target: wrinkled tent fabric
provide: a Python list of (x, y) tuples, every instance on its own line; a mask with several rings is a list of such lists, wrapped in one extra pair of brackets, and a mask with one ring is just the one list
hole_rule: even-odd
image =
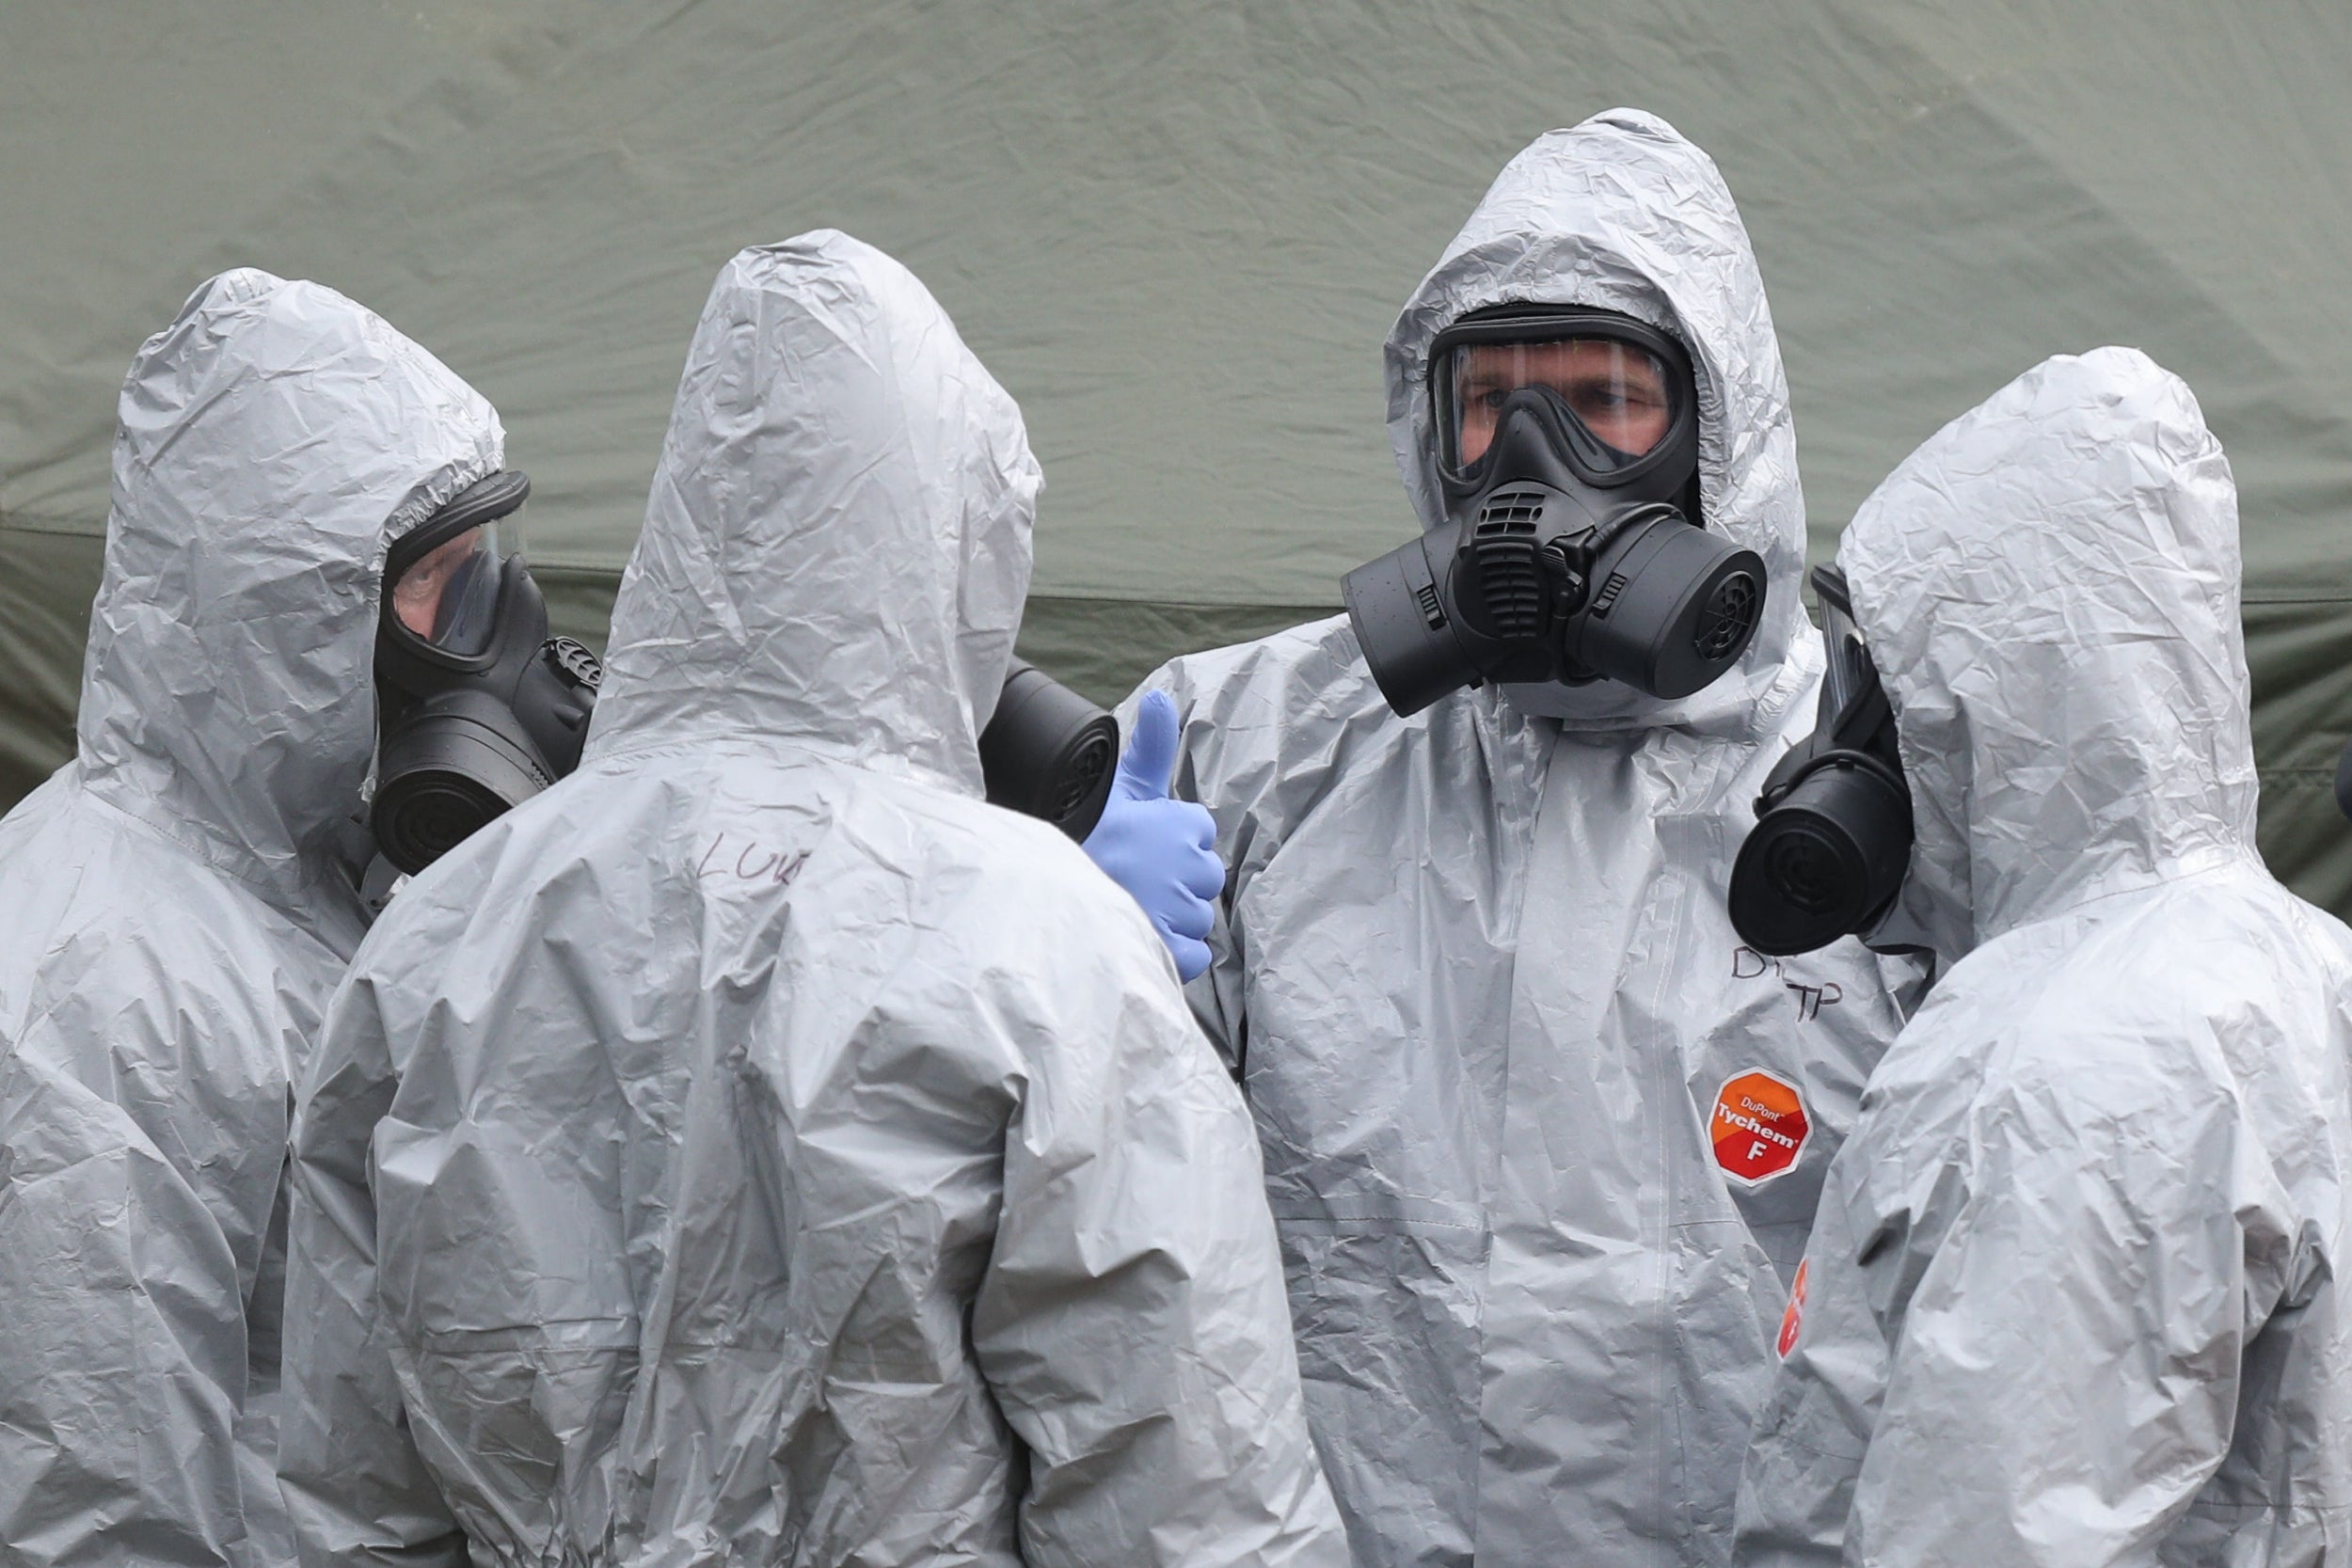
[(2135, 351), (2106, 349), (2043, 364), (1929, 440), (1862, 507), (1840, 551), (1859, 624), (1890, 684), (1919, 830), (1902, 918), (1957, 962), (1886, 1057), (1831, 1174), (1782, 1368), (1741, 1486), (1741, 1564), (1869, 1562), (2309, 1564), (2352, 1551), (2352, 1328), (2343, 1287), (2352, 1232), (2352, 932), (2281, 890), (2252, 851), (2255, 781), (2237, 612), (2238, 541), (2231, 471), (2186, 387)]
[[(1144, 684), (1171, 691), (1185, 721), (1178, 788), (1211, 808), (1232, 875), (1194, 1010), (1245, 1078), (1285, 1253), (1311, 1420), (1360, 1568), (1443, 1562), (1717, 1563), (1725, 1559), (1741, 1446), (1768, 1377), (1770, 1336), (1831, 1155), (1899, 1014), (1879, 962), (1854, 942), (1777, 965), (1740, 946), (1721, 890), (1764, 772), (1812, 722), (1819, 640), (1793, 639), (1803, 518), (1785, 389), (1760, 283), (1732, 198), (1707, 157), (1655, 118), (1621, 110), (1540, 139), (1509, 165), (1398, 321), (1391, 372), (1401, 467), (1416, 484), (1418, 353), (1447, 312), (1507, 298), (1621, 307), (1680, 336), (1702, 376), (1702, 492), (1708, 525), (1765, 555), (1780, 609), (1731, 674), (1681, 705), (1597, 705), (1567, 722), (1528, 716), (1490, 689), (1454, 693), (1406, 721), (1387, 710), (1343, 618), (1172, 662)], [(1724, 1090), (1761, 1073), (1802, 1101), (1794, 1157), (1736, 1189), (1712, 1153)]]
[(2352, 913), (2352, 840), (2329, 800), (2334, 757), (2352, 726), (2352, 302), (2340, 278), (2352, 241), (2352, 9), (2328, 0), (2218, 8), (2208, 1), (1649, 0), (1376, 0), (1104, 8), (1087, 0), (851, 7), (765, 0), (581, 8), (553, 0), (317, 0), (293, 26), (276, 0), (210, 0), (200, 21), (165, 0), (113, 0), (101, 25), (74, 7), (0, 7), (0, 204), (10, 236), (0, 303), (0, 801), (66, 758), (84, 615), (96, 583), (112, 388), (132, 349), (204, 273), (251, 261), (336, 283), (433, 345), (497, 401), (534, 482), (532, 562), (566, 632), (600, 640), (660, 448), (683, 343), (717, 265), (750, 240), (832, 223), (881, 243), (925, 275), (1023, 405), (1049, 476), (1023, 651), (1107, 704), (1165, 657), (1315, 619), (1337, 609), (1340, 575), (1408, 537), (1414, 525), (1383, 456), (1379, 338), (1476, 188), (1534, 135), (1619, 103), (1657, 110), (1710, 150), (1743, 198), (1788, 363), (1817, 560), (1873, 484), (1932, 431), (2047, 355), (2137, 343), (2187, 378), (2232, 453), (2243, 499), (2265, 854), (2307, 896)]
[(1189, 1020), (1161, 943), (1138, 908), (1053, 829), (981, 803), (977, 739), (1006, 671), (1026, 584), (1037, 472), (1017, 411), (915, 277), (871, 246), (823, 231), (739, 254), (711, 289), (615, 621), (609, 672), (581, 770), (437, 862), (392, 900), (341, 991), (300, 1117), (289, 1289), (287, 1481), (308, 1562), (461, 1560), (533, 1564), (564, 1560), (1343, 1565), (1345, 1546), (1306, 1432), (1278, 1259), (1246, 1111)]
[(388, 541), (500, 461), (501, 432), (490, 405), (418, 346), (333, 291), (247, 270), (213, 279), (138, 354), (123, 385), (106, 560), (81, 690), (78, 755), (0, 823), (0, 1537), (11, 1560), (36, 1564), (276, 1564), (288, 1551), (273, 1465), (284, 1165), (290, 1097), (328, 996), (363, 930), (346, 852), (373, 745), (373, 664), (378, 582)]

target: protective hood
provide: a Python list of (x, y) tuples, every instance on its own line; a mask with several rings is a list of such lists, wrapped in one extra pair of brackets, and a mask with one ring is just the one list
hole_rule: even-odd
[(1788, 391), (1760, 274), (1737, 208), (1713, 161), (1658, 117), (1622, 107), (1540, 137), (1509, 163), (1401, 313), (1385, 347), (1390, 432), (1406, 487), (1426, 530), (1445, 520), (1425, 376), (1428, 346), (1437, 334), (1467, 312), (1507, 302), (1585, 306), (1620, 311), (1676, 336), (1692, 357), (1700, 420), (1700, 475), (1704, 526), (1763, 557), (1770, 585), (1765, 620), (1732, 672), (1692, 697), (1665, 702), (1616, 684), (1507, 688), (1520, 708), (1563, 718), (1570, 728), (1605, 730), (1713, 721), (1753, 708), (1772, 686), (1804, 619), (1800, 601), (1805, 527)]
[(206, 282), (134, 358), (120, 399), (103, 582), (95, 601), (79, 709), (79, 763), (88, 789), (230, 874), (281, 892), (314, 879), (359, 806), (375, 740), (373, 664), (381, 572), (389, 543), (502, 460), (502, 430), (490, 404), (424, 350), (333, 289), (242, 268)]
[(1896, 712), (1917, 833), (1896, 922), (1916, 930), (1947, 963), (2003, 931), (2099, 897), (2252, 854), (2257, 786), (2249, 717), (2249, 685), (2239, 618), (2240, 562), (2234, 489), (2228, 464), (2187, 387), (2134, 349), (2106, 348), (2044, 362), (1936, 434), (1890, 475), (1856, 512), (1838, 556)]
[(1031, 570), (1030, 530), (1041, 480), (1016, 404), (963, 344), (947, 316), (918, 279), (884, 253), (837, 231), (822, 230), (739, 253), (718, 276), (692, 341), (641, 536), (619, 591), (605, 679), (586, 758), (698, 738), (780, 738), (864, 765), (911, 771), (977, 798), (982, 789), (977, 737), (992, 711), (1010, 656)]

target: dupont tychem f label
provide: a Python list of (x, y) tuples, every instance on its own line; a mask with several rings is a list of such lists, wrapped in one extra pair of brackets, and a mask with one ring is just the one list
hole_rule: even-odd
[(1811, 1130), (1800, 1094), (1794, 1086), (1763, 1069), (1754, 1069), (1730, 1077), (1720, 1089), (1710, 1117), (1709, 1136), (1718, 1164), (1731, 1180), (1756, 1186), (1786, 1173), (1796, 1164)]

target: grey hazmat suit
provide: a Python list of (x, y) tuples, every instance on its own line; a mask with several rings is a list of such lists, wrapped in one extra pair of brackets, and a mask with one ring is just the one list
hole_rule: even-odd
[(200, 1564), (283, 1560), (286, 1526), (271, 1471), (284, 1171), (291, 1094), (330, 992), (364, 931), (349, 863), (374, 742), (373, 668), (380, 574), (389, 540), (500, 463), (503, 436), (491, 406), (431, 356), (331, 289), (241, 270), (212, 279), (135, 356), (121, 392), (103, 583), (93, 607), (73, 759), (0, 821), (0, 1544), (8, 1564)]
[(1740, 1452), (1771, 1372), (1771, 1338), (1830, 1157), (1900, 1012), (1878, 960), (1852, 942), (1781, 965), (1741, 947), (1722, 894), (1765, 771), (1811, 723), (1822, 659), (1799, 603), (1804, 522), (1788, 396), (1759, 275), (1735, 207), (1710, 160), (1656, 118), (1622, 109), (1540, 138), (1512, 161), (1403, 312), (1388, 346), (1391, 426), (1406, 487), (1426, 526), (1441, 521), (1422, 364), (1431, 337), (1469, 309), (1512, 300), (1620, 309), (1677, 336), (1697, 367), (1704, 525), (1762, 554), (1771, 577), (1765, 621), (1734, 670), (1690, 699), (1661, 703), (1621, 686), (1461, 691), (1406, 720), (1384, 705), (1343, 617), (1171, 662), (1145, 683), (1170, 690), (1185, 719), (1176, 790), (1210, 807), (1232, 875), (1194, 1008), (1241, 1075), (1257, 1122), (1286, 1264), (1311, 1425), (1359, 1564), (1709, 1564), (1726, 1557)]
[(1037, 471), (1017, 410), (911, 273), (853, 238), (822, 231), (739, 254), (717, 277), (691, 345), (643, 533), (618, 597), (606, 678), (581, 769), (430, 866), (389, 906), (339, 994), (297, 1124), (285, 1473), (307, 1561), (457, 1561), (469, 1536), (476, 1563), (1339, 1564), (1345, 1545), (1306, 1431), (1277, 1248), (1246, 1108), (1186, 1011), (1165, 949), (1140, 909), (1054, 829), (984, 804), (976, 740), (1006, 672), (1027, 585)]
[(1740, 1561), (2042, 1565), (2339, 1563), (2352, 1551), (2352, 1326), (2344, 1291), (2352, 1244), (2352, 932), (2282, 890), (2258, 860), (2235, 499), (2228, 466), (2187, 388), (2134, 350), (2049, 360), (1927, 441), (1862, 506), (1839, 551), (1856, 613), (1895, 708), (1918, 832), (1898, 919), (1955, 962), (1882, 1064), (1832, 1174), (1783, 1341), (1788, 1348), (1741, 1485)]

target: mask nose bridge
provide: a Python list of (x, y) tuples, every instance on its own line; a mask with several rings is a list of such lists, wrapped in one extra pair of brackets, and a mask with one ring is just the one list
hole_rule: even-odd
[[(1558, 389), (1538, 384), (1513, 388), (1497, 413), (1493, 437), (1479, 459), (1448, 467), (1446, 452), (1459, 448), (1459, 430), (1441, 431), (1436, 468), (1447, 507), (1454, 511), (1501, 483), (1530, 480), (1557, 489), (1637, 490), (1637, 499), (1665, 500), (1687, 512), (1680, 497), (1697, 482), (1693, 411), (1678, 413), (1674, 426), (1645, 452), (1631, 455), (1599, 439)], [(1661, 475), (1672, 480), (1666, 493), (1656, 494)], [(1677, 471), (1687, 457), (1691, 472), (1684, 476)]]
[(1580, 437), (1587, 444), (1593, 439), (1556, 391), (1545, 387), (1521, 387), (1510, 392), (1499, 412), (1493, 440), (1475, 467), (1480, 470), (1481, 489), (1516, 482), (1533, 482), (1558, 489), (1570, 489), (1582, 477), (1572, 457)]

